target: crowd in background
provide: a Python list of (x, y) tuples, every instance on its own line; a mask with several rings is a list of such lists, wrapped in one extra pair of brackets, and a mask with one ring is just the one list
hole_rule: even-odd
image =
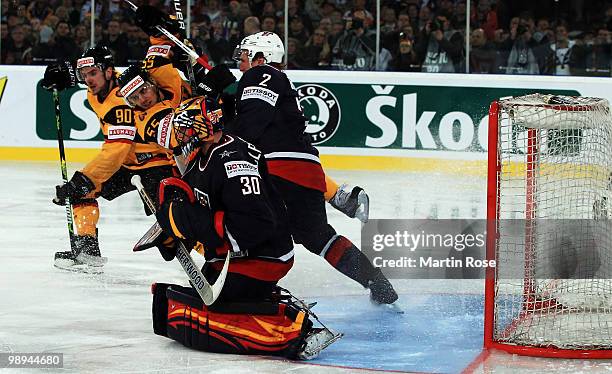
[[(380, 15), (380, 48), (377, 57), (376, 28), (376, 2), (372, 0), (288, 0), (288, 69), (367, 70), (424, 72), (466, 72), (467, 67), (471, 73), (610, 76), (611, 54), (612, 1), (596, 0), (502, 0), (472, 0), (470, 12), (470, 52), (466, 53), (466, 18), (468, 13), (465, 0), (381, 0)], [(0, 64), (47, 64), (52, 61), (75, 58), (91, 45), (90, 30), (91, 4), (89, 0), (2, 0), (1, 25)], [(260, 31), (273, 31), (284, 37), (285, 0), (192, 0), (190, 37), (194, 46), (216, 64), (225, 63), (235, 66), (231, 57), (234, 48), (244, 36)], [(133, 12), (119, 0), (96, 0), (94, 43), (107, 45), (113, 52), (117, 66), (126, 66), (141, 59), (148, 45), (148, 36), (133, 23)], [(170, 14), (175, 14), (175, 0), (134, 0), (138, 6), (145, 3), (165, 9)], [(181, 0), (181, 4), (185, 13), (186, 0)]]

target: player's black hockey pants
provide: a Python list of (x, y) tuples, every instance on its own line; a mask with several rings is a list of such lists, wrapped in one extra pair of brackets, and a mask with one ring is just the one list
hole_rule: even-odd
[(271, 179), (282, 198), (287, 208), (290, 227), (294, 242), (302, 245), (312, 253), (322, 256), (337, 270), (366, 287), (368, 282), (380, 271), (373, 266), (365, 255), (349, 240), (343, 236), (337, 234), (335, 230), (328, 222), (325, 207), (325, 201), (323, 192), (302, 186), (271, 174)]

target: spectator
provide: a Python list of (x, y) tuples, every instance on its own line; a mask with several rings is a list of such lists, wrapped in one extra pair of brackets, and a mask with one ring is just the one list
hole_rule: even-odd
[(549, 45), (550, 49), (547, 61), (547, 67), (541, 72), (544, 74), (551, 74), (565, 76), (571, 75), (570, 68), (570, 64), (571, 56), (575, 42), (570, 40), (569, 41), (567, 27), (563, 22), (556, 27), (556, 42)]
[(432, 18), (431, 11), (428, 7), (424, 6), (422, 7), (421, 7), (419, 11), (417, 27), (419, 31), (420, 32), (425, 29), (426, 26), (431, 23)]
[(31, 29), (32, 33), (31, 35), (32, 39), (31, 40), (33, 46), (39, 42), (39, 34), (42, 24), (39, 18), (32, 18), (30, 21)]
[(127, 58), (128, 44), (126, 35), (120, 33), (120, 26), (118, 21), (112, 20), (107, 23), (107, 33), (102, 37), (101, 44), (109, 48), (113, 53), (114, 61), (117, 66), (127, 66)]
[(340, 37), (344, 34), (345, 28), (345, 22), (341, 21), (333, 21), (331, 30), (329, 34), (328, 35), (328, 40), (331, 46), (335, 46)]
[(332, 22), (331, 18), (327, 17), (325, 17), (320, 20), (318, 27), (323, 29), (323, 31), (327, 34), (325, 35), (330, 35), (332, 31)]
[(514, 42), (508, 58), (506, 74), (539, 74), (539, 66), (533, 50), (534, 45), (528, 27), (522, 24), (519, 24), (514, 31), (514, 38), (512, 38), (512, 32), (511, 35), (511, 39), (514, 39)]
[[(403, 14), (407, 14), (408, 18), (408, 23), (412, 25), (417, 25), (418, 23), (419, 10), (416, 4), (409, 4), (407, 9), (407, 13)], [(401, 22), (405, 22), (400, 18), (402, 18), (402, 14), (403, 12), (400, 11), (400, 16), (399, 14), (398, 21)]]
[(532, 36), (534, 40), (538, 43), (542, 44), (548, 42), (552, 39), (550, 37), (552, 33), (551, 33), (549, 20), (546, 18), (539, 18), (536, 24), (536, 29)]
[(30, 4), (27, 9), (28, 19), (37, 18), (43, 21), (43, 24), (49, 15), (53, 15), (53, 11), (49, 6), (47, 1), (37, 0), (33, 0)]
[(249, 3), (241, 3), (241, 5), (238, 11), (238, 15), (240, 20), (243, 20), (252, 15), (252, 13), (248, 4)]
[(327, 34), (323, 28), (319, 27), (314, 31), (313, 35), (309, 38), (305, 44), (301, 54), (301, 66), (306, 69), (318, 69), (322, 67), (329, 66), (331, 52), (331, 48), (327, 40)]
[(496, 55), (494, 46), (491, 42), (487, 41), (484, 29), (479, 28), (472, 31), (470, 38), (470, 44), (471, 48), (470, 53), (470, 73), (492, 73), (495, 71)]
[(87, 50), (91, 46), (90, 39), (90, 34), (89, 30), (85, 25), (79, 24), (74, 29), (74, 36), (75, 42), (81, 54)]
[(321, 6), (320, 15), (321, 13), (321, 19), (326, 18), (330, 18), (330, 22), (331, 20), (331, 16), (333, 12), (337, 10), (336, 6), (329, 0), (325, 0)]
[(271, 1), (267, 1), (264, 3), (263, 10), (261, 16), (264, 17), (270, 16), (273, 17), (276, 22), (276, 9), (274, 3)]
[(398, 28), (398, 21), (396, 17), (395, 10), (389, 7), (384, 7), (381, 12), (382, 13), (381, 20), (382, 22), (380, 28), (381, 34), (381, 38), (383, 38), (390, 34), (395, 32)]
[(206, 43), (207, 48), (210, 53), (210, 57), (216, 64), (227, 63), (231, 63), (234, 47), (240, 43), (240, 35), (237, 28), (231, 28), (229, 38), (225, 38), (223, 35), (223, 29), (216, 26), (220, 24), (216, 23), (212, 24), (210, 40), (209, 38)]
[(413, 29), (411, 26), (410, 19), (407, 13), (401, 12), (398, 17), (397, 25), (396, 29), (392, 32), (385, 35), (381, 35), (382, 46), (390, 51), (393, 55), (397, 55), (401, 37), (407, 37), (414, 41), (414, 34)]
[(279, 18), (277, 22), (276, 29), (276, 33), (278, 34), (280, 38), (284, 40), (284, 29), (285, 31), (284, 22), (284, 18)]
[(46, 65), (52, 62), (56, 62), (55, 57), (54, 51), (55, 41), (53, 36), (54, 32), (49, 26), (43, 25), (40, 30), (39, 35), (39, 44), (33, 47), (32, 52), (32, 63), (40, 65)]
[(413, 48), (413, 43), (411, 39), (407, 37), (400, 40), (398, 49), (399, 53), (390, 61), (389, 66), (390, 70), (394, 71), (407, 72), (421, 72), (421, 62), (419, 58)]
[(304, 0), (304, 16), (308, 17), (310, 21), (318, 22), (324, 16), (321, 11), (322, 0)]
[(9, 32), (8, 31), (8, 27), (7, 23), (3, 22), (2, 22), (0, 26), (0, 37), (2, 46), (6, 46), (6, 44), (8, 41)]
[(59, 22), (59, 18), (56, 16), (52, 14), (48, 16), (47, 16), (45, 20), (44, 19), (44, 24), (48, 25), (50, 27), (55, 30)]
[[(148, 36), (145, 33), (145, 38), (142, 38), (141, 35), (142, 30), (138, 26), (134, 25), (130, 25), (128, 28), (127, 35), (128, 50), (127, 51), (127, 64), (131, 65), (139, 62), (145, 57), (149, 44)], [(192, 39), (194, 34), (192, 33)]]
[[(313, 28), (311, 20), (304, 13), (300, 8), (298, 0), (288, 0), (288, 17), (290, 21), (297, 15), (299, 15), (308, 36), (312, 32)], [(284, 13), (282, 16), (284, 20)], [(283, 7), (279, 8), (283, 10)]]
[(57, 61), (65, 60), (72, 61), (76, 60), (79, 56), (81, 51), (77, 45), (72, 37), (71, 32), (70, 25), (65, 21), (60, 21), (57, 26), (55, 34), (55, 41), (54, 54)]
[(334, 46), (332, 52), (332, 68), (340, 70), (373, 70), (375, 66), (375, 41), (367, 35), (364, 24), (365, 18), (365, 12), (361, 11), (355, 11), (352, 18), (346, 21), (345, 30)]
[(261, 23), (261, 29), (262, 31), (266, 31), (275, 32), (276, 26), (276, 19), (274, 16), (268, 15), (270, 16), (264, 16)]
[(54, 14), (57, 18), (58, 16), (59, 21), (68, 22), (69, 22), (69, 16), (68, 9), (62, 6), (60, 6), (55, 9)]
[(300, 62), (301, 54), (301, 46), (302, 46), (300, 41), (294, 38), (288, 38), (287, 51), (287, 69), (301, 69), (303, 68)]
[(421, 35), (417, 48), (417, 53), (423, 61), (422, 68), (422, 72), (432, 72), (451, 73), (463, 71), (462, 66), (465, 62), (463, 52), (463, 36), (457, 31), (450, 29), (450, 23), (445, 16), (437, 16), (434, 20), (427, 24)]
[(10, 32), (10, 36), (6, 44), (6, 49), (8, 53), (12, 54), (13, 62), (15, 64), (23, 64), (23, 53), (32, 46), (31, 45), (26, 38), (22, 25), (16, 25)]
[(309, 34), (305, 26), (302, 16), (296, 14), (296, 15), (292, 16), (290, 20), (289, 27), (289, 37), (299, 40), (301, 44), (306, 42), (309, 38)]
[(581, 41), (573, 48), (570, 65), (572, 75), (597, 76), (610, 76), (611, 68), (611, 56), (610, 33), (606, 26), (600, 26), (595, 28), (596, 32), (596, 36), (593, 40), (589, 40), (585, 34), (585, 41)]
[(260, 23), (258, 18), (254, 16), (249, 16), (244, 20), (243, 31), (243, 37), (245, 37), (256, 33), (261, 31)]
[(205, 13), (209, 18), (211, 22), (216, 20), (221, 17), (222, 17), (222, 11), (218, 0), (209, 0), (207, 1), (208, 5), (206, 8)]

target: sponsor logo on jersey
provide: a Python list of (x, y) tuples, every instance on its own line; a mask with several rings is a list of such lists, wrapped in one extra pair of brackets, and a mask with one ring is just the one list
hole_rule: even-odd
[(111, 140), (124, 139), (131, 140), (135, 139), (136, 131), (134, 127), (126, 126), (109, 126), (108, 131), (108, 139)]
[(220, 158), (230, 157), (231, 155), (232, 154), (238, 152), (236, 151), (232, 151), (226, 150), (221, 153), (220, 154)]
[(266, 102), (273, 106), (275, 106), (279, 96), (278, 94), (271, 90), (266, 88), (255, 86), (251, 86), (245, 88), (242, 93), (241, 100), (254, 99), (258, 99)]
[(137, 89), (142, 85), (144, 84), (144, 79), (140, 76), (138, 75), (130, 81), (119, 91), (121, 95), (122, 96), (126, 98)]
[(339, 127), (341, 116), (341, 111), (338, 100), (331, 91), (322, 86), (314, 84), (305, 84), (297, 88), (300, 105), (306, 118), (306, 127), (305, 131), (311, 138), (313, 144), (320, 144), (330, 139), (335, 133)]
[(0, 78), (0, 102), (1, 102), (6, 86), (8, 79), (9, 78), (5, 76)]
[(258, 168), (257, 165), (244, 161), (228, 161), (224, 165), (228, 179), (237, 176), (243, 176), (247, 175), (254, 176), (259, 176)]
[(157, 136), (157, 140), (158, 144), (165, 148), (170, 148), (170, 136), (172, 125), (172, 120), (175, 113), (170, 113), (164, 117), (160, 122), (160, 127), (159, 125)]
[(79, 58), (77, 61), (76, 68), (79, 69), (85, 67), (94, 66), (95, 64), (95, 59), (92, 57), (82, 57), (84, 58)]
[(171, 46), (167, 45), (155, 45), (149, 47), (147, 53), (147, 57), (151, 56), (155, 56), (168, 57), (171, 49)]

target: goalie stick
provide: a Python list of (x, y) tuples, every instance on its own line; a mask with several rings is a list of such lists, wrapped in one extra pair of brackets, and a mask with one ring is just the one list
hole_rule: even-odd
[[(230, 256), (229, 250), (222, 269), (217, 281), (211, 286), (206, 279), (181, 241), (177, 239), (177, 253), (176, 257), (179, 262), (188, 276), (193, 286), (201, 298), (205, 305), (209, 306), (215, 302), (222, 290), (227, 274)], [(134, 175), (131, 179), (131, 184), (135, 186), (141, 198), (151, 211), (155, 213), (157, 210), (153, 202), (144, 189), (139, 175)]]
[[(164, 28), (164, 27), (157, 25), (156, 29), (174, 43), (191, 57), (195, 60), (201, 65), (208, 70), (211, 70), (212, 68), (205, 57), (206, 56), (200, 56), (193, 50), (176, 37), (169, 31)], [(126, 3), (131, 7), (134, 12), (139, 8), (131, 1), (129, 0), (122, 0)]]

